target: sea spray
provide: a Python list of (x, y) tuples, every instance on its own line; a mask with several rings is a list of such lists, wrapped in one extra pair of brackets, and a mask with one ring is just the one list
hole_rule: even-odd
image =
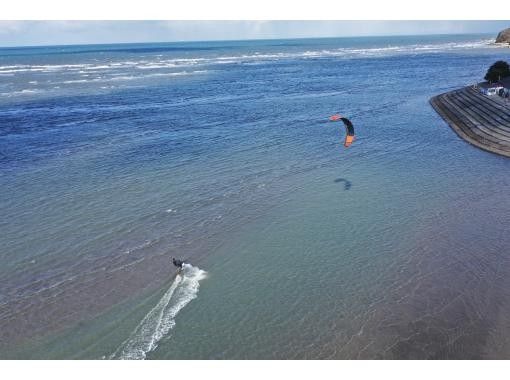
[(182, 272), (176, 276), (175, 280), (159, 301), (155, 307), (151, 309), (131, 334), (110, 357), (112, 359), (145, 359), (147, 354), (157, 348), (158, 343), (175, 325), (175, 318), (179, 311), (197, 296), (201, 280), (205, 278), (206, 272), (189, 264), (184, 264)]

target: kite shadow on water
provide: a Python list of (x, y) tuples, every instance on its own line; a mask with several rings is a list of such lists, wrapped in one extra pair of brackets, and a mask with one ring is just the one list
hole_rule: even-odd
[(335, 183), (339, 183), (343, 182), (344, 184), (344, 190), (350, 190), (350, 189), (352, 185), (350, 181), (344, 178), (338, 178), (334, 180)]

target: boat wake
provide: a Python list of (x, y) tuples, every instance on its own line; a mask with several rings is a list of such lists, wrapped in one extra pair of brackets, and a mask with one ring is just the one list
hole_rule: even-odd
[(170, 287), (159, 301), (155, 307), (151, 309), (131, 334), (128, 339), (124, 341), (110, 357), (110, 359), (145, 359), (147, 354), (157, 348), (159, 342), (175, 325), (175, 318), (179, 311), (183, 308), (191, 301), (196, 298), (199, 290), (199, 282), (206, 277), (206, 272), (189, 264), (184, 264), (181, 274), (178, 274)]

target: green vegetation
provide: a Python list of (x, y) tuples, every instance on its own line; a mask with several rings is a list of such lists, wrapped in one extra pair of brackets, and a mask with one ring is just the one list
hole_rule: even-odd
[(490, 67), (485, 76), (484, 79), (492, 83), (496, 82), (502, 79), (502, 78), (509, 77), (510, 75), (510, 67), (508, 63), (504, 61), (497, 61)]

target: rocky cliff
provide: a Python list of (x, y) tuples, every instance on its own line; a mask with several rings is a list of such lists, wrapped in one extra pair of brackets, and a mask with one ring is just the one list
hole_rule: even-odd
[(507, 28), (499, 33), (497, 37), (495, 42), (498, 43), (506, 43), (510, 44), (510, 28)]

